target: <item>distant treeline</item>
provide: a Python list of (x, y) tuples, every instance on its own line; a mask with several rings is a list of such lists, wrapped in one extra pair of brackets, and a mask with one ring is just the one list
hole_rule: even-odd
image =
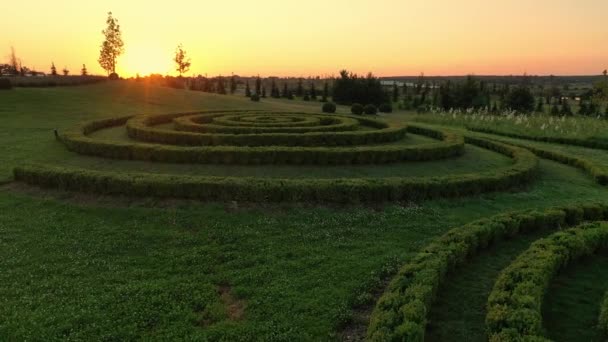
[[(604, 76), (600, 75), (572, 76), (557, 76), (553, 75), (545, 76), (526, 75), (508, 76), (476, 75), (473, 75), (474, 78), (487, 84), (495, 83), (500, 84), (506, 84), (515, 85), (520, 84), (525, 81), (534, 85), (547, 84), (554, 84), (560, 86), (572, 85), (577, 83), (586, 84), (594, 84), (603, 80)], [(464, 82), (470, 75), (456, 76), (435, 76), (420, 75), (416, 76), (401, 76), (381, 77), (380, 80), (386, 82), (392, 82), (393, 81), (407, 83), (415, 83), (419, 80), (421, 76), (427, 81), (433, 83), (443, 83), (448, 81), (455, 82)]]

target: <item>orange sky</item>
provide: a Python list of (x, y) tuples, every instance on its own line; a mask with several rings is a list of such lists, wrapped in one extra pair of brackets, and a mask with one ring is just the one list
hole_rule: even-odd
[(428, 75), (489, 74), (597, 74), (608, 67), (608, 0), (518, 0), (498, 1), (476, 0), (327, 0), (288, 1), (282, 0), (234, 1), (185, 0), (174, 2), (127, 0), (88, 1), (64, 0), (22, 0), (17, 5), (18, 15), (3, 15), (0, 21), (0, 57), (6, 57), (12, 45), (25, 65), (48, 73), (52, 60), (60, 70), (65, 66), (76, 74), (84, 62), (92, 73), (103, 73), (97, 61), (107, 11), (111, 10), (122, 26), (126, 52), (118, 61), (118, 72), (124, 76), (153, 73), (175, 74), (172, 58), (176, 45), (182, 43), (192, 58), (191, 74), (285, 75), (300, 76), (336, 74), (342, 67), (361, 73), (372, 71), (378, 75), (415, 75), (423, 72)]

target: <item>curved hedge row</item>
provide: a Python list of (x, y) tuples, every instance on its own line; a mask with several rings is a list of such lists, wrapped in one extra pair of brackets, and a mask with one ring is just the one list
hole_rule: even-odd
[(505, 136), (507, 137), (531, 140), (542, 142), (555, 143), (569, 145), (573, 145), (598, 149), (608, 149), (608, 141), (593, 139), (588, 139), (564, 137), (539, 136), (535, 136), (517, 133), (504, 132), (496, 129), (475, 127), (467, 127), (468, 130), (476, 132)]
[(432, 177), (403, 177), (342, 179), (292, 179), (184, 176), (162, 174), (106, 172), (80, 169), (73, 169), (40, 165), (23, 166), (14, 169), (14, 176), (16, 180), (35, 185), (96, 193), (162, 197), (189, 198), (204, 200), (277, 201), (302, 201), (347, 203), (351, 202), (388, 201), (406, 200), (411, 201), (435, 198), (464, 196), (508, 189), (526, 184), (533, 179), (536, 174), (538, 160), (534, 155), (526, 150), (482, 139), (471, 142), (510, 156), (515, 160), (513, 165), (495, 170), (477, 173)]
[(540, 157), (552, 160), (564, 164), (578, 168), (588, 173), (601, 185), (608, 185), (608, 170), (592, 161), (587, 159), (553, 151), (551, 151), (540, 148), (519, 143), (514, 143), (499, 139), (494, 139), (494, 140), (527, 149)]
[[(270, 114), (251, 113), (244, 115), (240, 114), (240, 115), (227, 114), (223, 116), (219, 116), (213, 119), (219, 124), (226, 126), (249, 126), (253, 127), (266, 126), (266, 127), (277, 126), (287, 127), (292, 126), (315, 126), (320, 124), (320, 119), (321, 115), (293, 116), (278, 113)], [(207, 120), (207, 116), (203, 121)], [(211, 120), (206, 121), (211, 123)]]
[(565, 225), (576, 225), (585, 220), (602, 220), (608, 218), (608, 204), (586, 204), (557, 208), (553, 208), (542, 211), (526, 211), (502, 214), (489, 218), (479, 220), (451, 230), (423, 249), (403, 266), (391, 282), (375, 306), (368, 328), (367, 337), (369, 341), (424, 341), (428, 313), (440, 287), (446, 280), (449, 272), (453, 271), (481, 250), (505, 238), (537, 229), (555, 229)]
[(486, 325), (490, 341), (508, 341), (543, 340), (542, 314), (541, 309), (544, 295), (556, 273), (571, 261), (593, 253), (599, 250), (608, 248), (608, 226), (605, 222), (586, 225), (556, 233), (544, 239), (539, 240), (534, 243), (500, 274), (488, 299), (488, 312), (486, 318)]
[(321, 116), (316, 119), (317, 125), (287, 125), (283, 124), (245, 125), (222, 125), (211, 116), (204, 114), (187, 116), (174, 119), (174, 128), (178, 131), (200, 133), (250, 134), (277, 133), (292, 133), (328, 132), (353, 131), (359, 129), (359, 121), (354, 118)]
[(182, 115), (168, 114), (170, 115), (147, 115), (134, 117), (128, 121), (126, 126), (128, 135), (133, 139), (146, 142), (185, 146), (218, 146), (222, 145), (235, 146), (346, 146), (374, 144), (398, 141), (404, 137), (406, 132), (406, 127), (392, 126), (380, 121), (366, 118), (355, 118), (362, 124), (375, 128), (374, 130), (365, 130), (338, 132), (312, 132), (296, 134), (284, 133), (236, 134), (215, 133), (211, 134), (186, 132), (154, 127), (153, 126), (169, 123), (174, 119)]
[(69, 150), (80, 154), (117, 159), (176, 163), (257, 164), (366, 164), (371, 163), (376, 164), (406, 161), (421, 161), (442, 159), (464, 154), (464, 140), (460, 135), (411, 126), (406, 129), (415, 133), (427, 135), (442, 140), (440, 142), (416, 145), (389, 145), (342, 147), (255, 147), (221, 146), (197, 147), (171, 146), (133, 142), (107, 141), (92, 138), (86, 135), (100, 129), (124, 125), (132, 117), (121, 117), (84, 123), (61, 134), (61, 140)]

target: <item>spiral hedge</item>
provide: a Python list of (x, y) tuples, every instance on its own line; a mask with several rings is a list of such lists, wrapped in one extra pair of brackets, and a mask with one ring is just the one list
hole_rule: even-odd
[(488, 310), (486, 318), (486, 324), (490, 341), (501, 341), (544, 340), (541, 308), (544, 295), (557, 272), (571, 262), (582, 257), (608, 248), (608, 224), (604, 222), (588, 224), (556, 233), (544, 239), (538, 240), (525, 252), (503, 271), (497, 280), (488, 300)]
[(483, 250), (504, 239), (538, 229), (558, 229), (565, 226), (573, 226), (587, 220), (592, 221), (608, 219), (608, 204), (596, 203), (553, 208), (542, 211), (534, 210), (501, 214), (490, 218), (479, 220), (451, 230), (424, 248), (400, 269), (377, 303), (371, 317), (367, 333), (368, 341), (424, 341), (429, 312), (441, 285), (445, 283), (450, 273)]
[[(436, 160), (460, 155), (464, 153), (464, 138), (458, 135), (420, 127), (389, 127), (384, 123), (370, 119), (358, 119), (358, 125), (367, 125), (373, 129), (345, 132), (293, 133), (254, 133), (240, 134), (183, 132), (178, 130), (191, 122), (199, 122), (194, 124), (205, 128), (204, 121), (224, 119), (226, 123), (230, 117), (238, 117), (237, 113), (183, 113), (163, 115), (113, 118), (86, 122), (61, 134), (61, 140), (69, 150), (82, 154), (107, 158), (177, 163), (216, 164), (312, 164), (323, 165), (346, 164), (378, 164), (411, 161)], [(403, 139), (406, 130), (436, 138), (438, 142), (410, 146), (403, 144), (367, 144), (376, 141), (373, 134), (379, 134), (379, 140)], [(102, 129), (126, 125), (128, 133), (135, 141), (112, 141), (93, 138), (91, 134)], [(328, 127), (339, 119), (325, 116), (308, 114), (307, 116), (297, 115), (290, 119), (305, 120), (311, 118), (328, 123)], [(301, 140), (310, 141), (318, 139), (319, 143), (333, 139), (338, 139), (323, 146), (296, 146), (298, 136)], [(205, 146), (177, 146), (171, 144), (196, 140)], [(173, 123), (180, 128), (176, 130), (154, 128), (154, 125)], [(241, 120), (248, 118), (262, 118), (261, 114), (249, 114), (245, 112)], [(282, 118), (289, 119), (290, 115), (283, 113), (274, 113), (278, 119)], [(351, 146), (336, 146), (336, 140), (345, 143), (350, 139)], [(344, 117), (342, 123), (354, 124), (354, 118)], [(220, 127), (227, 129), (247, 127), (225, 125)], [(279, 129), (290, 130), (298, 126), (288, 126)], [(261, 129), (258, 121), (253, 129)], [(272, 145), (266, 146), (258, 146), (265, 142)], [(309, 128), (317, 126), (299, 126), (301, 128)], [(231, 140), (235, 145), (225, 145)], [(149, 139), (158, 143), (148, 143)], [(243, 146), (249, 143), (254, 146)], [(343, 133), (350, 135), (339, 136)]]

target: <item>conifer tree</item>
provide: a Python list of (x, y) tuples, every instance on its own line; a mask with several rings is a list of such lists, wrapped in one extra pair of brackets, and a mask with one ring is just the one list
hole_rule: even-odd
[(315, 81), (311, 82), (310, 97), (312, 100), (316, 100), (317, 98), (317, 94), (314, 82)]
[(299, 80), (298, 78), (298, 83), (296, 91), (296, 95), (299, 97), (303, 95), (304, 92), (303, 87), (303, 82), (301, 78)]
[(86, 76), (88, 75), (88, 71), (86, 66), (84, 63), (81, 70), (81, 74), (82, 76)]
[(248, 80), (246, 81), (245, 96), (247, 97), (251, 97), (251, 89), (250, 89)]
[(324, 84), (323, 92), (322, 97), (322, 102), (326, 102), (328, 101), (329, 93), (329, 86), (327, 80)]
[(230, 90), (231, 94), (234, 94), (236, 92), (237, 88), (236, 76), (235, 78), (234, 74), (230, 79)]
[(287, 98), (291, 97), (290, 96), (290, 92), (289, 92), (287, 83), (284, 83), (283, 91), (282, 96), (282, 97)]
[(260, 95), (261, 93), (261, 79), (258, 75), (255, 82), (255, 94)]
[(51, 67), (51, 74), (52, 76), (56, 76), (57, 74), (57, 70), (55, 65), (53, 61)]
[(226, 93), (226, 91), (224, 83), (224, 79), (222, 76), (218, 76), (217, 81), (217, 93), (220, 94), (225, 95)]
[(563, 100), (562, 102), (562, 106), (560, 112), (560, 114), (568, 116), (572, 115), (572, 111), (570, 106), (568, 100)]

